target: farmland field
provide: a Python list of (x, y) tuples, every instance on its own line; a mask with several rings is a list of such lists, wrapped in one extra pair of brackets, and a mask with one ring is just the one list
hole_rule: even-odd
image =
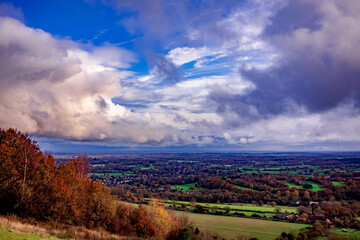
[(332, 184), (335, 186), (341, 186), (345, 184), (344, 182), (333, 181)]
[(177, 189), (181, 190), (181, 189), (185, 191), (189, 191), (189, 188), (192, 186), (196, 187), (196, 190), (194, 191), (198, 191), (200, 189), (194, 185), (196, 185), (196, 183), (188, 183), (190, 184), (176, 185), (172, 186), (171, 185), (172, 189)]
[(199, 214), (183, 212), (175, 212), (179, 215), (185, 215), (198, 227), (200, 231), (206, 231), (217, 232), (222, 236), (231, 239), (237, 239), (238, 235), (253, 236), (263, 240), (267, 240), (274, 239), (278, 236), (284, 231), (291, 232), (296, 232), (303, 228), (310, 225), (305, 224), (301, 224), (293, 223), (270, 221), (254, 219), (243, 218), (224, 216), (216, 216), (205, 214)]
[[(287, 212), (294, 213), (298, 212), (296, 207), (284, 206), (275, 206), (273, 207), (269, 205), (258, 206), (254, 204), (223, 204), (203, 203), (195, 203), (206, 207), (215, 208), (230, 208), (231, 210), (235, 209), (248, 211), (269, 212), (274, 213), (277, 207), (281, 212)], [(175, 202), (176, 204), (180, 204), (183, 203), (188, 205), (192, 204), (190, 202), (178, 201), (167, 201), (165, 206), (168, 206)]]
[(356, 229), (347, 229), (347, 232), (344, 232), (340, 229), (335, 229), (330, 231), (332, 232), (330, 233), (335, 233), (339, 235), (344, 235), (352, 237), (355, 237), (356, 239), (360, 239), (360, 231), (354, 230)]
[[(310, 190), (315, 192), (316, 191), (323, 190), (322, 186), (320, 184), (309, 181), (303, 181), (303, 184), (310, 184), (314, 187), (308, 190)], [(294, 188), (299, 188), (303, 189), (303, 186), (297, 185), (292, 183), (286, 182), (287, 185), (291, 188), (296, 187)]]

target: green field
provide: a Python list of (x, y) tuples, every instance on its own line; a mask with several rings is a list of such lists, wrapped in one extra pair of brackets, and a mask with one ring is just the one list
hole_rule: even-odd
[(91, 167), (95, 167), (93, 168), (98, 167), (104, 167), (107, 165), (103, 164), (91, 164)]
[[(262, 212), (266, 213), (266, 212), (270, 213), (274, 213), (276, 208), (280, 208), (280, 212), (284, 212), (297, 213), (297, 209), (296, 207), (282, 206), (277, 206), (271, 207), (273, 206), (267, 205), (260, 206), (253, 204), (239, 204), (241, 203), (233, 204), (223, 204), (203, 203), (195, 203), (206, 207), (215, 208), (230, 208), (230, 210), (234, 210), (236, 209), (240, 211), (242, 210), (249, 211), (255, 211)], [(178, 201), (167, 201), (166, 207), (167, 206), (168, 206), (175, 202), (177, 204), (183, 203), (188, 205), (192, 204), (190, 202)]]
[[(176, 189), (181, 190), (181, 189), (185, 191), (189, 191), (189, 189), (191, 186), (195, 186), (194, 187), (196, 186), (194, 185), (198, 183), (189, 183), (190, 184), (176, 185), (171, 186), (172, 189)], [(195, 191), (199, 191), (199, 189), (197, 186)]]
[[(316, 191), (323, 190), (323, 188), (320, 184), (309, 181), (303, 181), (303, 184), (310, 184), (314, 187), (312, 189), (308, 189), (315, 192)], [(296, 188), (303, 189), (303, 186), (298, 185), (288, 182), (285, 183), (291, 188), (295, 187)]]
[(335, 186), (341, 186), (345, 184), (344, 182), (332, 181), (332, 184)]
[(360, 239), (360, 231), (358, 231), (355, 229), (345, 229), (349, 232), (344, 232), (340, 229), (335, 229), (330, 231), (332, 232), (330, 233), (334, 233), (340, 235), (344, 235), (352, 237), (355, 237), (356, 239)]
[(310, 225), (293, 223), (270, 221), (266, 220), (252, 219), (235, 217), (223, 216), (219, 216), (204, 214), (199, 214), (177, 211), (176, 213), (179, 215), (183, 215), (187, 216), (194, 225), (198, 227), (200, 231), (207, 231), (216, 232), (222, 236), (228, 239), (236, 239), (240, 235), (249, 236), (253, 236), (258, 238), (262, 240), (272, 240), (279, 236), (283, 231), (288, 232), (297, 232), (301, 229)]
[(140, 170), (145, 170), (154, 169), (154, 165), (153, 164), (149, 164), (151, 165), (147, 167), (144, 166), (140, 167)]
[(7, 227), (0, 226), (0, 239), (13, 240), (55, 240), (59, 238), (49, 237), (45, 237), (41, 236), (31, 233), (22, 232), (17, 230), (7, 228)]

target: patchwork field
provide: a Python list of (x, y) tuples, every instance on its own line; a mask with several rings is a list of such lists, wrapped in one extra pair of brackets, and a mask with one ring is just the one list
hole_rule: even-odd
[(249, 236), (253, 236), (263, 240), (272, 240), (279, 236), (283, 231), (290, 232), (297, 232), (301, 229), (310, 225), (303, 224), (280, 222), (263, 220), (242, 218), (225, 216), (217, 216), (205, 214), (199, 214), (177, 211), (176, 213), (179, 215), (185, 215), (192, 221), (194, 225), (198, 227), (200, 231), (207, 231), (216, 232), (229, 239), (237, 239), (238, 235)]

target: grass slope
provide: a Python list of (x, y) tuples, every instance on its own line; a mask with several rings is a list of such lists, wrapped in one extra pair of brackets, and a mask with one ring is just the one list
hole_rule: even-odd
[(199, 214), (183, 212), (175, 212), (179, 215), (184, 215), (188, 217), (200, 231), (207, 231), (216, 232), (222, 236), (226, 238), (233, 239), (237, 239), (238, 235), (249, 236), (254, 236), (260, 239), (265, 240), (275, 239), (278, 236), (284, 231), (287, 232), (297, 232), (301, 229), (310, 225), (302, 224), (292, 223), (263, 220), (243, 218), (223, 216), (219, 216), (203, 214)]
[(41, 240), (55, 240), (59, 238), (40, 236), (33, 233), (22, 232), (17, 230), (11, 229), (1, 226), (0, 227), (0, 239), (15, 240)]
[(120, 239), (118, 240), (129, 239), (123, 236), (119, 236), (109, 233), (102, 229), (87, 229), (81, 226), (68, 225), (64, 225), (58, 224), (55, 229), (54, 226), (45, 222), (40, 222), (35, 225), (21, 222), (21, 218), (13, 216), (0, 216), (0, 239), (19, 240), (39, 240), (37, 239), (46, 240), (69, 239), (81, 239), (104, 240), (113, 240)]

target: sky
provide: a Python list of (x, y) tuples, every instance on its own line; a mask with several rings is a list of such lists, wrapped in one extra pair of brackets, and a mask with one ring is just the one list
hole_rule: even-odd
[(0, 128), (15, 128), (35, 138), (43, 150), (54, 153), (87, 153), (158, 152), (176, 151), (185, 152), (234, 151), (360, 151), (360, 14), (360, 0), (316, 0), (182, 0), (50, 0), (13, 0), (0, 2)]

